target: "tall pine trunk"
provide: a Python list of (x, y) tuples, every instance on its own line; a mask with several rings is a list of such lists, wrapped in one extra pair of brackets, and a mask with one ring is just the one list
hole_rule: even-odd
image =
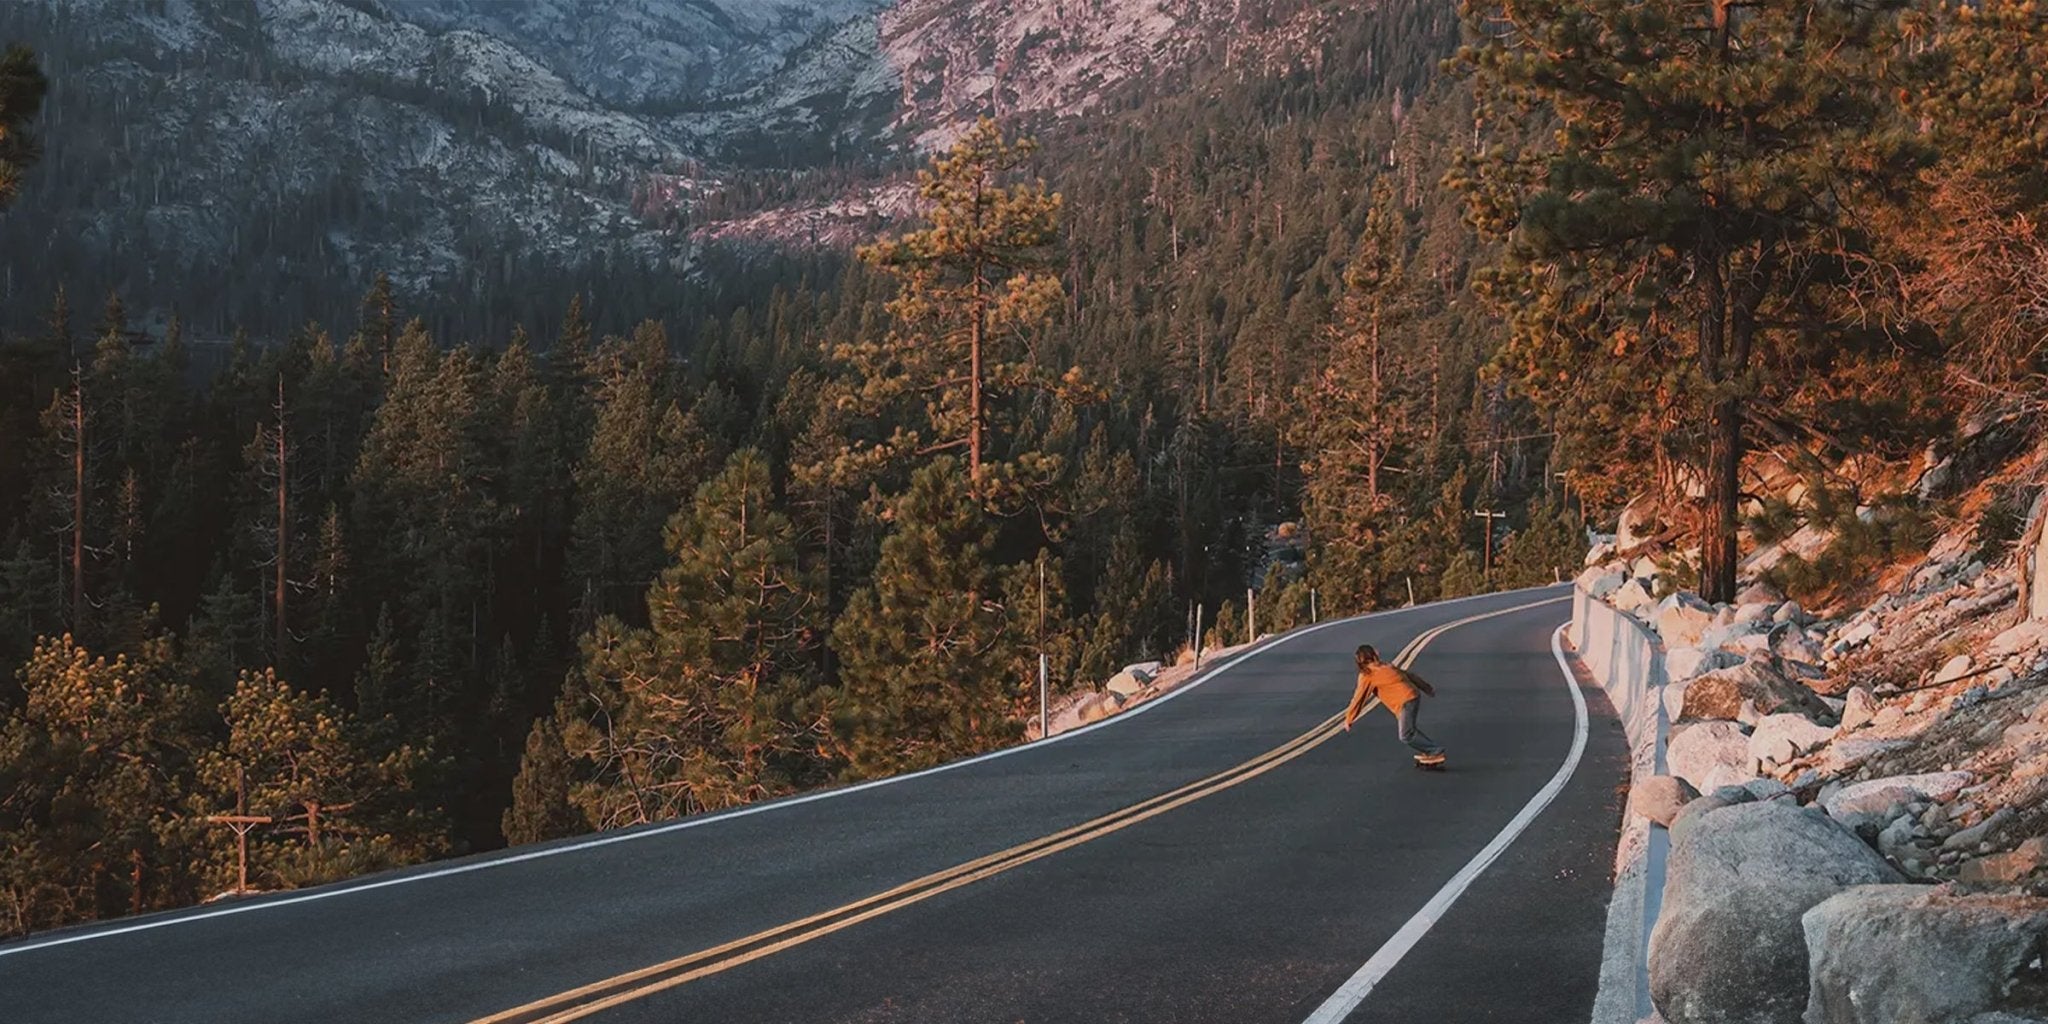
[(282, 664), (289, 634), (286, 619), (286, 605), (288, 581), (287, 564), (288, 526), (288, 462), (284, 378), (281, 371), (277, 383), (275, 454), (277, 476), (276, 487), (276, 526), (274, 560), (274, 601), (273, 616), (275, 635), (273, 661)]
[(974, 283), (974, 319), (971, 330), (970, 379), (970, 426), (969, 445), (970, 481), (978, 486), (981, 479), (983, 423), (982, 355), (986, 315), (984, 309), (982, 272), (977, 268)]
[(1706, 600), (1726, 603), (1734, 601), (1736, 587), (1739, 472), (1745, 444), (1741, 427), (1741, 401), (1734, 397), (1715, 402), (1711, 413), (1707, 463), (1707, 484), (1708, 520), (1702, 550), (1701, 593)]
[(86, 449), (82, 367), (74, 361), (72, 409), (74, 487), (72, 494), (72, 521), (70, 553), (71, 581), (71, 627), (73, 634), (82, 637), (85, 629), (84, 542), (86, 507)]
[[(983, 422), (982, 396), (983, 380), (982, 356), (987, 317), (986, 302), (986, 262), (977, 258), (973, 269), (972, 316), (970, 343), (970, 433), (969, 438), (970, 484), (978, 486), (981, 480)], [(975, 183), (973, 208), (975, 242), (980, 245), (983, 210), (984, 180), (978, 174)]]
[(1384, 408), (1382, 353), (1380, 333), (1381, 315), (1380, 302), (1375, 298), (1370, 324), (1371, 350), (1370, 370), (1368, 463), (1367, 467), (1368, 509), (1375, 517), (1379, 510), (1379, 478), (1381, 466), (1385, 460), (1388, 442), (1382, 423)]
[(1707, 454), (1704, 467), (1706, 506), (1701, 541), (1700, 595), (1710, 602), (1733, 602), (1736, 588), (1739, 469), (1745, 449), (1741, 423), (1741, 398), (1734, 392), (1748, 345), (1746, 336), (1734, 347), (1728, 343), (1729, 305), (1726, 287), (1727, 255), (1712, 239), (1702, 244), (1700, 253), (1702, 301), (1699, 341), (1700, 359), (1709, 389)]

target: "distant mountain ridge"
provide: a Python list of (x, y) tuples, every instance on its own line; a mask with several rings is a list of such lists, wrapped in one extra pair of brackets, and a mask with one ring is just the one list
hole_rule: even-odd
[[(770, 226), (766, 242), (798, 239), (771, 226), (815, 220), (744, 209), (722, 223), (678, 232), (675, 214), (720, 193), (731, 174), (856, 166), (907, 148), (941, 146), (982, 113), (1078, 116), (1097, 109), (1116, 88), (1209, 61), (1258, 71), (1314, 58), (1313, 31), (1327, 0), (417, 0), (32, 0), (0, 5), (0, 40), (23, 40), (44, 54), (54, 87), (40, 125), (49, 147), (18, 208), (0, 221), (0, 246), (36, 259), (0, 277), (0, 307), (42, 302), (55, 284), (121, 290), (138, 310), (190, 307), (193, 290), (225, 266), (235, 281), (267, 297), (322, 281), (351, 293), (377, 271), (390, 271), (403, 293), (464, 289), (486, 298), (538, 273), (685, 273), (708, 240), (747, 240), (754, 226)], [(816, 204), (888, 217), (901, 203)], [(261, 313), (246, 301), (219, 309), (221, 323)]]
[(822, 34), (886, 7), (890, 0), (675, 0), (663, 4), (646, 0), (522, 0), (516, 4), (469, 0), (362, 0), (362, 4), (436, 31), (466, 29), (486, 34), (518, 47), (593, 98), (616, 107), (658, 109), (692, 105), (751, 86), (775, 68), (792, 52)]

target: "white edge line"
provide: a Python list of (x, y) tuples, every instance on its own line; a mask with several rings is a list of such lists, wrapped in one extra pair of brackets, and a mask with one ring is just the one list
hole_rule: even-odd
[(1551, 648), (1570, 690), (1576, 716), (1573, 740), (1567, 758), (1551, 778), (1487, 846), (1480, 851), (1346, 981), (1307, 1018), (1304, 1024), (1337, 1024), (1351, 1013), (1440, 919), (1446, 911), (1551, 802), (1569, 780), (1580, 761), (1588, 736), (1588, 716), (1586, 702), (1559, 643), (1565, 626), (1552, 633)]
[(171, 912), (172, 916), (0, 947), (0, 958), (37, 950), (251, 912), (277, 908), (490, 869), (664, 835), (683, 830), (851, 794), (958, 769), (1073, 738), (1133, 718), (1189, 692), (1252, 657), (1266, 653), (1287, 642), (1327, 628), (1370, 619), (1555, 588), (1551, 586), (1496, 592), (1330, 620), (1285, 633), (1211, 668), (1173, 690), (1106, 719), (1045, 738), (917, 771), (642, 828), (636, 828), (530, 851), (402, 874), (380, 880), (351, 884), (188, 913)]

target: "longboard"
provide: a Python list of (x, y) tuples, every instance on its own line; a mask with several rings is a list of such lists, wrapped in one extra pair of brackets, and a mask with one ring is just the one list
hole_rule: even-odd
[(1444, 757), (1440, 756), (1427, 760), (1419, 757), (1414, 760), (1415, 766), (1419, 769), (1433, 771), (1444, 771), (1446, 762)]

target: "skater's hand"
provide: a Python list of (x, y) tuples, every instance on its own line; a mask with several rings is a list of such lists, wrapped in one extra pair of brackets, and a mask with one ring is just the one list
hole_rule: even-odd
[(1343, 726), (1343, 731), (1348, 733), (1351, 729), (1351, 722), (1346, 722)]

